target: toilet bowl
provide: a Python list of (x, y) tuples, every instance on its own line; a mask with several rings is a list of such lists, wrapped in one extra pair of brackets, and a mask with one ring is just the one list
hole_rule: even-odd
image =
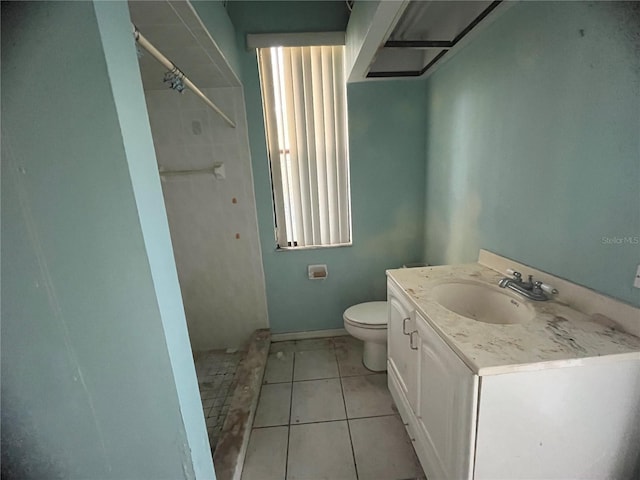
[(344, 326), (348, 333), (354, 337), (364, 342), (363, 362), (366, 368), (373, 371), (385, 371), (387, 364), (387, 301), (377, 301), (358, 304), (350, 307), (343, 313)]

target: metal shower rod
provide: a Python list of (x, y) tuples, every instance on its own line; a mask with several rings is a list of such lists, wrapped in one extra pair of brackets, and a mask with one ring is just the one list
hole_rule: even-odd
[(194, 85), (188, 77), (172, 62), (167, 58), (148, 41), (140, 32), (135, 25), (132, 25), (134, 37), (136, 42), (147, 51), (160, 63), (170, 71), (177, 71), (181, 73), (181, 79), (187, 87), (191, 90), (198, 96), (211, 108), (223, 118), (231, 127), (235, 128), (236, 124), (216, 105), (206, 96), (202, 92), (199, 88)]

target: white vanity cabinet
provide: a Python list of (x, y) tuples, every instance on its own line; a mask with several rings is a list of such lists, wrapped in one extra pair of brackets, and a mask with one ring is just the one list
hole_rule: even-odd
[(421, 308), (390, 278), (388, 282), (388, 385), (428, 480), (457, 479), (491, 480), (520, 478), (543, 479), (592, 478), (640, 478), (640, 357), (636, 355), (599, 357), (574, 361), (517, 364), (474, 370), (472, 361), (466, 361), (434, 327), (440, 319), (421, 316), (430, 310)]

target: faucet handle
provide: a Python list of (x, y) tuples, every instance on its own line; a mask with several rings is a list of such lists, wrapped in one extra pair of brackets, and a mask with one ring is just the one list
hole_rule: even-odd
[(522, 277), (521, 273), (516, 271), (512, 269), (507, 269), (506, 272), (507, 274), (512, 275), (515, 279), (516, 281), (520, 282), (522, 281)]
[(541, 289), (545, 292), (551, 295), (553, 295), (558, 294), (558, 290), (553, 287), (550, 285), (543, 283), (540, 286)]
[(536, 281), (534, 284), (534, 288), (539, 289), (539, 291), (542, 291), (550, 295), (558, 294), (558, 290), (549, 285), (544, 283), (541, 281)]

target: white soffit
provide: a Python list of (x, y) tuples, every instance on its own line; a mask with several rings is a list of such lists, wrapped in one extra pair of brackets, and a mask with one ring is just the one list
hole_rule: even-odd
[(345, 32), (339, 31), (337, 32), (316, 32), (294, 33), (247, 34), (247, 49), (251, 50), (258, 48), (281, 47), (323, 46), (345, 45)]

